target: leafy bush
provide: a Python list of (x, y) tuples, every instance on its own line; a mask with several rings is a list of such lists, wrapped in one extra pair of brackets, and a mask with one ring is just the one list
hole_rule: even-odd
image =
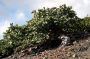
[(83, 18), (82, 22), (81, 20), (82, 28), (88, 32), (90, 32), (90, 17), (86, 17), (84, 18)]
[(0, 40), (0, 55), (1, 57), (5, 57), (11, 54), (12, 54), (13, 50), (12, 47), (13, 49), (13, 47), (10, 42), (9, 40)]
[(33, 20), (28, 21), (27, 27), (29, 27), (27, 28), (31, 30), (31, 31), (30, 35), (32, 35), (27, 37), (32, 37), (32, 39), (36, 44), (40, 43), (38, 44), (43, 44), (41, 43), (48, 41), (46, 40), (50, 40), (54, 39), (52, 38), (57, 39), (58, 36), (62, 33), (67, 32), (65, 33), (72, 32), (76, 32), (81, 31), (80, 28), (81, 30), (81, 25), (79, 25), (81, 20), (81, 19), (77, 17), (75, 13), (72, 9), (71, 7), (67, 7), (66, 5), (61, 5), (63, 6), (50, 8), (45, 9), (45, 8), (37, 10), (39, 11), (34, 11), (32, 12), (34, 15), (32, 19)]

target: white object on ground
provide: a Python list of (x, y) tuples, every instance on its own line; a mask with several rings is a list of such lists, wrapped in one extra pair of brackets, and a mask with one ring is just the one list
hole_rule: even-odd
[(57, 37), (62, 40), (61, 44), (61, 48), (62, 47), (66, 45), (70, 42), (70, 37), (69, 37), (65, 35), (60, 35), (62, 36)]

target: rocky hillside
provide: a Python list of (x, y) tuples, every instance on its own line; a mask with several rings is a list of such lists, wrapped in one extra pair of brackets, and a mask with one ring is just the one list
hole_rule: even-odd
[(79, 41), (74, 41), (72, 45), (69, 45), (62, 48), (59, 46), (56, 48), (55, 48), (51, 49), (53, 48), (45, 50), (41, 52), (34, 54), (35, 53), (31, 54), (31, 48), (27, 48), (27, 49), (20, 52), (12, 55), (8, 57), (2, 59), (90, 59), (90, 37), (86, 38), (85, 40), (83, 39)]

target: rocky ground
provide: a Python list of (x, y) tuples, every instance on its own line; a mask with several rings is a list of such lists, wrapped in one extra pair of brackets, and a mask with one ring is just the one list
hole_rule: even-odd
[(85, 40), (81, 40), (77, 42), (78, 41), (74, 41), (73, 44), (74, 45), (69, 45), (61, 48), (60, 46), (56, 48), (45, 50), (39, 53), (31, 55), (30, 52), (31, 54), (31, 48), (29, 48), (25, 50), (20, 52), (8, 57), (2, 59), (90, 59), (90, 37), (86, 38)]

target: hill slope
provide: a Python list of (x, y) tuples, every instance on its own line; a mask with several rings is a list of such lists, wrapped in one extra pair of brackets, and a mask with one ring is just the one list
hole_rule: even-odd
[(29, 48), (25, 50), (22, 50), (25, 52), (21, 52), (14, 54), (13, 55), (3, 59), (90, 59), (90, 37), (86, 38), (85, 40), (81, 40), (77, 42), (75, 42), (77, 41), (73, 42), (73, 45), (66, 46), (62, 48), (60, 48), (60, 46), (56, 48), (43, 51), (35, 55), (31, 55), (30, 52), (31, 52), (30, 49), (32, 48)]

